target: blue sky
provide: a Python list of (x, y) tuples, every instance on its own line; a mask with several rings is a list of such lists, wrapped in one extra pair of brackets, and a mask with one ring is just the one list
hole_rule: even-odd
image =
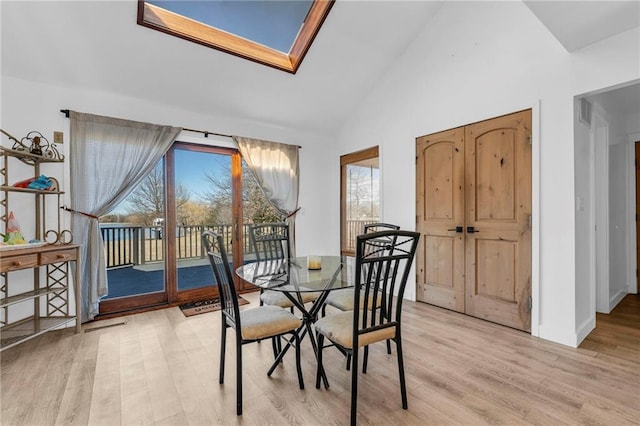
[[(175, 163), (176, 183), (184, 185), (189, 191), (192, 200), (198, 200), (198, 196), (204, 192), (211, 189), (211, 185), (205, 177), (206, 172), (213, 175), (229, 172), (231, 159), (229, 155), (206, 153), (181, 149), (175, 149)], [(127, 210), (127, 205), (126, 200), (109, 213), (111, 214), (126, 214)]]
[(288, 53), (309, 10), (312, 3), (311, 0), (277, 0), (257, 1), (253, 0), (171, 1), (163, 1), (149, 0), (147, 2), (208, 25), (257, 42), (283, 52)]
[(198, 194), (209, 188), (210, 185), (205, 177), (206, 173), (212, 174), (227, 173), (230, 168), (231, 157), (227, 155), (206, 153), (177, 149), (175, 152), (175, 161), (176, 183), (186, 186), (194, 199)]

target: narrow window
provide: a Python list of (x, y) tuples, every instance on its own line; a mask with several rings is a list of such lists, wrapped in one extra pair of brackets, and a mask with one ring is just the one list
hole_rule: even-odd
[(355, 236), (363, 234), (363, 225), (380, 221), (380, 196), (379, 173), (379, 151), (377, 146), (360, 151), (344, 155), (340, 157), (341, 171), (341, 254), (351, 256), (355, 255)]

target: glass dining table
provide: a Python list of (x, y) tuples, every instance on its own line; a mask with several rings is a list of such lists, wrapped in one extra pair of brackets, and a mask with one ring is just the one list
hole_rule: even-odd
[[(300, 341), (308, 334), (314, 352), (317, 357), (317, 344), (312, 326), (318, 318), (318, 314), (330, 292), (335, 290), (354, 287), (354, 276), (355, 261), (353, 257), (339, 256), (320, 256), (320, 263), (315, 256), (311, 258), (306, 257), (261, 261), (246, 264), (237, 268), (236, 273), (239, 278), (262, 289), (282, 292), (302, 314), (302, 324), (297, 331)], [(271, 375), (292, 344), (290, 341), (279, 353), (267, 374)], [(303, 293), (317, 293), (317, 297), (308, 308), (303, 301)], [(321, 373), (325, 388), (329, 387), (326, 376), (323, 370)]]

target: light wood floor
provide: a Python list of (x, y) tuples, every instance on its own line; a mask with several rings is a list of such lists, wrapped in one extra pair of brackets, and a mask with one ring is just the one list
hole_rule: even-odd
[[(331, 388), (318, 390), (314, 386), (315, 361), (308, 340), (302, 352), (306, 390), (298, 390), (293, 352), (269, 379), (265, 374), (273, 355), (269, 342), (244, 346), (244, 416), (235, 417), (235, 366), (232, 342), (229, 338), (226, 384), (218, 385), (219, 312), (185, 318), (177, 307), (87, 324), (82, 334), (73, 334), (71, 330), (50, 333), (1, 353), (1, 425), (44, 425), (55, 424), (126, 425), (299, 424), (303, 425), (346, 424), (349, 418), (349, 374), (344, 368), (344, 358), (332, 349), (326, 350), (326, 366)], [(369, 372), (360, 378), (358, 421), (362, 424), (399, 425), (451, 424), (528, 424), (551, 425), (568, 424), (613, 425), (640, 424), (640, 297), (628, 296), (611, 316), (597, 316), (597, 329), (577, 350), (549, 342), (514, 330), (423, 304), (406, 302), (404, 316), (404, 338), (409, 410), (401, 409), (395, 353), (387, 356), (384, 343), (371, 348)], [(87, 329), (123, 322), (127, 323), (91, 331)], [(255, 294), (248, 296), (252, 303), (242, 308), (257, 306)]]

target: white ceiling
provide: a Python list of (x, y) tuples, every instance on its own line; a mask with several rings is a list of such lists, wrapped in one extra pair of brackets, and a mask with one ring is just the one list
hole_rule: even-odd
[(609, 0), (605, 1), (573, 1), (523, 0), (527, 6), (562, 44), (570, 52), (576, 50), (598, 41), (640, 26), (640, 1), (636, 0), (618, 1)]
[[(136, 24), (137, 0), (99, 1), (23, 1), (1, 0), (2, 75), (10, 76), (52, 84), (111, 92), (213, 116), (229, 116), (329, 135), (335, 134), (344, 122), (441, 7), (442, 1), (369, 1), (337, 0), (296, 75), (289, 74), (152, 30)], [(621, 32), (638, 25), (638, 7), (640, 0), (630, 2), (602, 1), (524, 2), (569, 51)]]
[[(576, 50), (598, 41), (640, 26), (640, 1), (554, 1), (524, 0), (525, 4), (541, 21), (569, 52)], [(597, 102), (609, 113), (620, 115), (640, 114), (640, 83), (602, 92), (589, 98)]]
[(589, 99), (598, 103), (602, 106), (602, 108), (610, 114), (619, 115), (635, 115), (640, 116), (640, 83), (635, 84), (615, 89), (589, 96)]

